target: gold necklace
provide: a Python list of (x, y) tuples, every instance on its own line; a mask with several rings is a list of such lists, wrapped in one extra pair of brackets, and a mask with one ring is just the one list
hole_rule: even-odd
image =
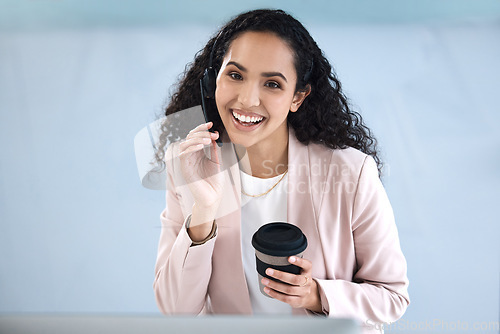
[(288, 171), (288, 169), (287, 169), (275, 184), (269, 189), (263, 193), (256, 195), (247, 194), (243, 189), (242, 187), (241, 189), (241, 193), (247, 196), (255, 198), (263, 196), (267, 194), (272, 190), (280, 183), (287, 173)]

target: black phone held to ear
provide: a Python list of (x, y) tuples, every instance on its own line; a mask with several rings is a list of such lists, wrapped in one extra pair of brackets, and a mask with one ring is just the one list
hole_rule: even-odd
[[(207, 93), (206, 87), (204, 84), (205, 74), (204, 76), (200, 81), (201, 100), (202, 104), (202, 109), (206, 123), (210, 122), (206, 109), (205, 100), (206, 98), (210, 98)], [(216, 141), (217, 144), (220, 148), (222, 145), (222, 140), (220, 136), (219, 137)], [(215, 99), (215, 96), (211, 97)], [(206, 74), (207, 69), (204, 73)]]
[[(205, 103), (205, 99), (215, 99), (216, 81), (217, 75), (217, 71), (212, 65), (215, 51), (215, 47), (219, 38), (221, 33), (215, 38), (210, 55), (208, 66), (204, 71), (203, 76), (200, 80), (200, 87), (202, 104), (202, 108), (206, 123), (211, 121), (208, 116)], [(217, 144), (220, 148), (222, 145), (222, 140), (220, 136), (216, 141)]]

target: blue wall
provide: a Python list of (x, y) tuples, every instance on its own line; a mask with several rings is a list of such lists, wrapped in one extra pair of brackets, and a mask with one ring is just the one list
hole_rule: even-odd
[[(134, 2), (113, 2), (104, 9), (90, 1), (90, 9), (77, 16), (80, 5), (72, 1), (4, 1), (0, 39), (0, 313), (34, 312), (157, 313), (152, 288), (157, 243), (160, 231), (159, 215), (164, 205), (164, 192), (142, 189), (137, 172), (133, 144), (134, 135), (160, 113), (171, 86), (198, 49), (227, 18), (247, 8), (233, 4), (216, 13), (193, 7), (193, 2), (175, 6), (163, 1), (151, 1), (151, 6), (133, 12)], [(407, 331), (422, 323), (438, 321), (451, 323), (499, 322), (499, 221), (497, 212), (500, 186), (500, 117), (497, 99), (500, 85), (500, 15), (494, 2), (477, 2), (473, 10), (466, 10), (464, 2), (439, 2), (413, 14), (410, 6), (379, 8), (368, 16), (366, 8), (359, 8), (363, 21), (356, 14), (356, 7), (339, 2), (317, 2), (318, 9), (301, 9), (304, 2), (274, 3), (301, 18), (335, 67), (345, 91), (379, 139), (386, 165), (384, 182), (395, 211), (402, 247), (408, 259), (411, 303), (399, 330)], [(158, 12), (164, 10), (167, 17), (185, 16), (186, 20), (164, 22)], [(32, 13), (37, 7), (45, 8), (37, 19)], [(324, 12), (330, 12), (336, 20), (331, 24)], [(25, 20), (6, 19), (7, 14)], [(340, 18), (337, 8), (347, 16)]]

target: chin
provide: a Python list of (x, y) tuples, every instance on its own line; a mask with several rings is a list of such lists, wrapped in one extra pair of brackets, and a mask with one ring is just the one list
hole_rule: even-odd
[(230, 132), (226, 130), (226, 134), (227, 133), (230, 140), (233, 144), (241, 146), (247, 148), (253, 145), (253, 142), (251, 142), (251, 139), (246, 135), (237, 134), (231, 133)]

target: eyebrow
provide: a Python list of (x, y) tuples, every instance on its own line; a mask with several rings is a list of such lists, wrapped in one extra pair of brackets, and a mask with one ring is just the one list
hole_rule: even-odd
[[(265, 77), (272, 77), (276, 76), (280, 77), (287, 82), (287, 80), (285, 76), (282, 73), (278, 72), (264, 72), (260, 74)], [(234, 61), (231, 61), (226, 64), (228, 65), (233, 65), (243, 72), (247, 72), (248, 70), (242, 65)]]

